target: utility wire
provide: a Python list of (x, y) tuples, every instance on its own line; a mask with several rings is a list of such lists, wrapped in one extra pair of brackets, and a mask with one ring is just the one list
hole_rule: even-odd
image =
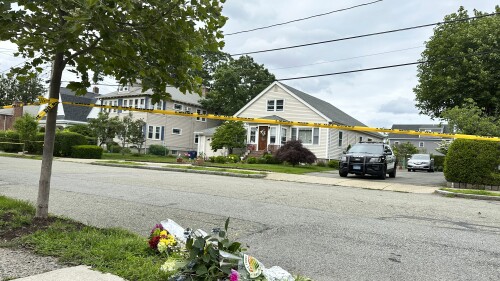
[(423, 48), (425, 46), (417, 46), (419, 47), (414, 47), (389, 51), (383, 52), (375, 53), (364, 55), (346, 58), (337, 59), (333, 60), (319, 62), (315, 63), (299, 65), (283, 67), (271, 69), (269, 69), (269, 71), (276, 70), (287, 69), (308, 66), (323, 64), (354, 59), (367, 57), (374, 56), (391, 53), (398, 52), (415, 49), (419, 48)]
[(322, 44), (328, 43), (348, 40), (379, 35), (404, 31), (426, 27), (433, 26), (441, 24), (447, 24), (451, 23), (460, 22), (492, 16), (500, 14), (498, 11), (497, 13), (487, 14), (479, 16), (471, 17), (464, 19), (460, 19), (442, 22), (421, 25), (385, 31), (366, 34), (347, 37), (335, 39), (316, 42), (303, 44), (284, 47), (263, 50), (247, 52), (242, 53), (232, 54), (229, 56), (236, 56), (252, 54), (268, 52), (276, 51), (295, 48), (303, 47)]
[(384, 0), (378, 0), (373, 2), (365, 3), (349, 7), (331, 11), (324, 13), (319, 14), (297, 19), (275, 24), (270, 25), (241, 31), (225, 34), (225, 36), (229, 36), (244, 33), (246, 33), (259, 30), (266, 29), (273, 27), (289, 24), (290, 23), (302, 21), (317, 17), (323, 16), (331, 14), (338, 12), (344, 11), (360, 7), (373, 4), (378, 2), (382, 2)]
[(452, 60), (471, 56), (480, 55), (484, 55), (492, 53), (496, 53), (500, 51), (499, 49), (495, 51), (474, 53), (463, 56), (459, 56), (442, 58), (432, 60), (422, 61), (407, 63), (392, 65), (383, 66), (368, 68), (353, 70), (337, 72), (321, 74), (305, 76), (286, 78), (277, 79), (274, 81), (285, 81), (303, 79), (314, 78), (318, 77), (331, 76), (345, 74), (360, 72), (376, 70), (392, 68), (407, 66), (427, 63), (434, 62), (440, 60)]

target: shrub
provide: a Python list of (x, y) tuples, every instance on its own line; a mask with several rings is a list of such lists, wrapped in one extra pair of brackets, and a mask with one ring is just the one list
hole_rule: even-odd
[(278, 150), (275, 157), (281, 161), (286, 161), (294, 166), (300, 163), (306, 163), (311, 164), (316, 161), (316, 156), (308, 149), (302, 146), (301, 141), (297, 140), (293, 140), (287, 142)]
[(216, 156), (215, 159), (215, 163), (226, 163), (226, 157), (224, 156)]
[(215, 156), (210, 156), (209, 158), (209, 162), (214, 163), (215, 163)]
[(257, 164), (257, 158), (253, 157), (249, 157), (247, 160), (247, 163), (250, 164)]
[(434, 158), (434, 167), (442, 167), (444, 166), (445, 156), (443, 155), (431, 155), (431, 158)]
[(131, 150), (129, 148), (125, 147), (126, 148), (122, 148), (121, 153), (124, 154), (131, 154)]
[(324, 161), (320, 160), (316, 162), (316, 166), (321, 167), (326, 167), (327, 165)]
[(459, 182), (472, 184), (493, 185), (500, 185), (500, 174), (498, 170), (500, 163), (500, 144), (495, 142), (457, 139), (450, 146), (444, 162), (444, 174), (447, 181), (454, 182)]
[(73, 146), (71, 153), (71, 157), (74, 158), (97, 159), (101, 159), (102, 158), (103, 150), (101, 147), (94, 145), (76, 145), (78, 146)]
[(85, 136), (77, 133), (63, 131), (61, 132), (57, 132), (56, 134), (54, 152), (54, 156), (58, 156), (69, 157), (72, 155), (72, 147), (79, 145), (86, 145), (87, 143)]
[(88, 144), (91, 145), (98, 145), (98, 142), (96, 137), (91, 137), (87, 136), (85, 137), (86, 139)]
[(150, 145), (148, 150), (148, 154), (154, 155), (163, 156), (167, 155), (169, 151), (165, 146), (161, 145)]
[(328, 167), (335, 169), (337, 169), (338, 171), (339, 167), (339, 161), (337, 160), (329, 160), (328, 163)]
[(262, 158), (263, 159), (265, 159), (265, 163), (263, 164), (280, 164), (283, 162), (281, 161), (277, 158), (271, 154), (264, 154)]
[(231, 163), (236, 163), (240, 161), (240, 157), (238, 155), (234, 154), (230, 154), (228, 155), (226, 160)]
[(258, 157), (257, 162), (259, 164), (267, 164), (267, 159), (263, 156), (259, 158)]
[(20, 143), (19, 133), (15, 132), (17, 131), (12, 131), (8, 130), (10, 131), (0, 131), (0, 142), (6, 142), (4, 143), (0, 143), (0, 150), (7, 152), (20, 152), (24, 149), (22, 144), (14, 144), (16, 143)]

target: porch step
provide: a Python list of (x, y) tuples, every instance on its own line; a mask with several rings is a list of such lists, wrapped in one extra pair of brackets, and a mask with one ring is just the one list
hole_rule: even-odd
[(265, 153), (265, 151), (263, 150), (259, 151), (252, 151), (245, 157), (247, 158), (251, 157), (258, 158), (262, 157)]

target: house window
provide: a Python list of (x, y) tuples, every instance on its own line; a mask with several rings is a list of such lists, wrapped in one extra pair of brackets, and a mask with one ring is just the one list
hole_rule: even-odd
[(194, 139), (194, 143), (197, 144), (199, 143), (199, 135), (197, 134), (195, 134)]
[[(118, 101), (116, 100), (114, 101), (113, 102), (113, 106), (118, 106)], [(115, 108), (114, 107), (113, 112), (117, 112), (117, 109)]]
[(359, 142), (362, 142), (363, 141), (363, 137), (361, 135), (359, 138)]
[(182, 111), (183, 109), (183, 108), (182, 104), (178, 104), (174, 103), (174, 110)]
[(154, 127), (152, 126), (148, 126), (148, 139), (153, 139), (153, 133)]
[(160, 134), (161, 132), (161, 127), (155, 127), (155, 139), (157, 139), (157, 140), (161, 138)]
[(267, 111), (283, 111), (284, 107), (284, 100), (280, 99), (282, 100), (268, 100), (267, 103)]
[(299, 140), (304, 144), (319, 144), (319, 128), (292, 128), (292, 140)]
[[(207, 114), (207, 111), (205, 110), (197, 109), (197, 114)], [(199, 121), (206, 122), (206, 118), (202, 117), (196, 117), (196, 120)]]
[(139, 107), (139, 99), (135, 99), (134, 103), (134, 107), (137, 108)]
[(178, 153), (178, 151), (176, 150), (171, 150), (170, 154), (171, 153), (173, 155), (177, 155)]
[(181, 135), (182, 130), (178, 128), (173, 128), (172, 130), (172, 134)]
[(280, 133), (281, 139), (281, 144), (285, 144), (287, 140), (287, 129), (285, 128), (281, 128), (281, 135)]
[(422, 148), (424, 147), (424, 142), (419, 142), (419, 147)]
[(250, 138), (249, 143), (255, 144), (256, 143), (256, 139), (257, 127), (251, 127), (250, 130)]
[(144, 110), (145, 106), (145, 99), (140, 99), (140, 108), (143, 108)]
[(339, 131), (338, 138), (338, 146), (341, 147), (342, 147), (343, 139), (343, 132)]
[(313, 144), (319, 144), (319, 128), (313, 128)]
[(270, 139), (270, 144), (275, 144), (276, 142), (276, 136), (277, 128), (275, 127), (270, 127), (270, 133), (269, 131)]
[[(123, 107), (128, 107), (128, 100), (123, 100)], [(125, 109), (124, 112), (126, 111)]]
[(372, 142), (374, 140), (372, 138), (368, 138), (367, 140), (368, 142)]

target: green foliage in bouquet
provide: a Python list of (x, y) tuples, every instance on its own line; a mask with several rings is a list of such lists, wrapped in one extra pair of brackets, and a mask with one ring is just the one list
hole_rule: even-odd
[(187, 260), (187, 264), (181, 271), (181, 273), (186, 280), (200, 281), (203, 280), (224, 280), (229, 277), (233, 268), (237, 268), (238, 264), (238, 260), (229, 260), (225, 263), (221, 254), (221, 251), (237, 256), (244, 250), (239, 242), (234, 242), (229, 240), (227, 234), (229, 218), (225, 221), (225, 228), (217, 233), (203, 237), (195, 237), (187, 239), (186, 248), (189, 254)]

